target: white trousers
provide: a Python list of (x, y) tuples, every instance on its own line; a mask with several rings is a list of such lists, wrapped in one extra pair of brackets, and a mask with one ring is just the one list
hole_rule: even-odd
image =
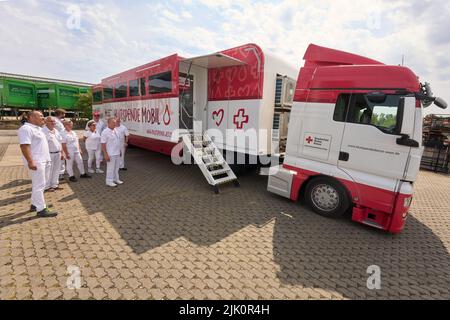
[(125, 168), (125, 157), (126, 147), (124, 146), (122, 146), (121, 151), (119, 167), (121, 169)]
[(102, 150), (100, 149), (96, 150), (87, 150), (88, 152), (88, 167), (90, 170), (94, 167), (92, 167), (95, 157), (96, 163), (96, 168), (99, 169), (100, 169), (100, 167), (102, 159), (101, 154), (102, 156)]
[(61, 159), (61, 153), (54, 153), (56, 154), (51, 153), (50, 155), (51, 159), (51, 165), (46, 167), (46, 182), (45, 189), (56, 188), (59, 186), (59, 178), (62, 160)]
[(119, 175), (120, 163), (120, 156), (118, 155), (116, 156), (110, 156), (110, 160), (107, 164), (106, 183), (109, 184), (119, 181), (120, 181)]
[(65, 161), (61, 161), (60, 171), (59, 173), (60, 175), (64, 175), (66, 170)]
[(70, 155), (70, 159), (66, 159), (66, 169), (69, 175), (69, 177), (73, 177), (74, 175), (74, 173), (73, 166), (75, 162), (81, 175), (83, 175), (85, 174), (85, 170), (83, 160), (80, 153), (71, 153)]
[(46, 204), (44, 196), (44, 192), (46, 183), (46, 171), (47, 167), (51, 166), (50, 162), (46, 163), (36, 163), (37, 170), (29, 170), (29, 174), (31, 178), (32, 182), (32, 192), (31, 201), (32, 205), (36, 207), (38, 213), (46, 208)]

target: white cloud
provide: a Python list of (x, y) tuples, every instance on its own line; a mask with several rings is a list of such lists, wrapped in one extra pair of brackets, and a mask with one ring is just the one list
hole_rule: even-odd
[(182, 18), (186, 19), (190, 19), (192, 18), (192, 14), (187, 11), (183, 11), (181, 15), (182, 17)]
[(65, 9), (71, 2), (60, 0), (0, 2), (0, 44), (2, 48), (0, 70), (21, 73), (70, 78), (77, 80), (96, 82), (108, 75), (174, 53), (186, 56), (204, 54), (249, 42), (254, 42), (276, 53), (300, 67), (304, 52), (310, 42), (361, 54), (391, 64), (399, 64), (404, 54), (407, 63), (421, 78), (431, 82), (435, 92), (450, 101), (450, 22), (447, 18), (450, 13), (450, 3), (443, 0), (426, 1), (386, 0), (371, 1), (325, 0), (312, 1), (306, 0), (252, 1), (208, 0), (156, 1), (146, 4), (134, 3), (130, 5), (122, 1), (108, 0), (97, 2), (80, 1), (82, 12), (81, 30), (67, 30)]
[(180, 17), (176, 14), (166, 9), (164, 9), (163, 11), (162, 9), (161, 15), (166, 18), (170, 20), (175, 22), (179, 22), (181, 21)]

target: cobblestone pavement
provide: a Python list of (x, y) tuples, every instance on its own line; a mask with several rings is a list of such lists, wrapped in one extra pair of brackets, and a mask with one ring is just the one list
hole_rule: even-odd
[[(328, 220), (314, 214), (305, 207), (266, 192), (267, 179), (254, 173), (241, 177), (241, 188), (223, 187), (221, 195), (214, 195), (195, 166), (174, 166), (168, 157), (137, 149), (129, 150), (127, 161), (130, 170), (121, 175), (126, 184), (116, 189), (108, 189), (104, 184), (104, 176), (96, 175), (92, 180), (63, 185), (64, 191), (45, 195), (61, 214), (55, 219), (42, 220), (29, 213), (30, 183), (27, 173), (18, 160), (17, 139), (0, 135), (0, 200), (0, 299), (305, 299), (450, 299), (450, 177), (422, 171), (418, 182), (416, 196), (405, 231), (400, 236), (394, 236), (345, 220)], [(372, 291), (367, 289), (367, 268), (371, 265), (381, 266), (382, 290)], [(81, 273), (81, 289), (73, 290), (67, 288), (69, 266), (77, 266)]]

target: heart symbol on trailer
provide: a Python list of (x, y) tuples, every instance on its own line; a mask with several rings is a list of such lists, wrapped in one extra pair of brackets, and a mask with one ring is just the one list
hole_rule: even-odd
[(224, 111), (223, 109), (219, 109), (221, 110), (214, 111), (212, 115), (215, 122), (217, 126), (220, 126), (224, 118)]

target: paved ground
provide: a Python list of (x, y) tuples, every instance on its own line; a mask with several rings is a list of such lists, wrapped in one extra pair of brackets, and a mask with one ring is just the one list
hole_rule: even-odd
[[(18, 156), (17, 140), (0, 133), (0, 243), (0, 299), (228, 299), (373, 299), (386, 298), (399, 299), (450, 299), (450, 177), (421, 172), (411, 216), (403, 235), (393, 236), (344, 220), (329, 220), (319, 217), (304, 207), (266, 192), (266, 178), (251, 174), (240, 178), (242, 188), (226, 187), (220, 195), (213, 195), (196, 166), (172, 166), (169, 158), (157, 154), (131, 148), (127, 160), (130, 171), (122, 175), (125, 185), (115, 190), (106, 189), (103, 176), (73, 184), (64, 184), (64, 190), (46, 197), (62, 215), (53, 220), (39, 220), (29, 213), (30, 182)], [(381, 266), (382, 289), (374, 292), (366, 289), (367, 269), (371, 265)], [(77, 266), (81, 273), (81, 290), (71, 290), (67, 288), (69, 266)]]

